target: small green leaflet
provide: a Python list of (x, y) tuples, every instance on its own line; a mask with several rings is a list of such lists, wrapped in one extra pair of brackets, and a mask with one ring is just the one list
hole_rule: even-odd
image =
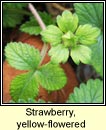
[[(42, 30), (35, 18), (34, 16), (31, 16), (29, 21), (28, 21), (21, 25), (20, 30), (23, 32), (29, 33), (31, 35), (36, 35), (40, 34), (40, 33)], [(47, 25), (54, 24), (54, 22), (51, 16), (52, 15), (47, 14), (49, 13), (43, 12), (39, 12), (39, 14), (46, 26)]]
[(82, 83), (80, 86), (80, 88), (76, 87), (74, 89), (74, 93), (70, 94), (69, 98), (67, 102), (68, 103), (102, 103), (103, 101), (103, 81), (102, 81), (98, 79), (94, 80), (90, 79), (91, 80), (88, 80), (87, 84)]
[(90, 47), (92, 51), (91, 60), (90, 64), (95, 68), (96, 72), (98, 72), (100, 75), (101, 76), (103, 77), (103, 35), (101, 34), (98, 38), (98, 42), (95, 44), (90, 46)]
[(76, 3), (74, 4), (75, 10), (79, 18), (80, 25), (81, 24), (88, 24), (86, 23), (91, 24), (92, 24), (92, 25), (97, 27), (101, 29), (102, 31), (103, 29), (103, 3), (102, 2), (100, 3)]
[(12, 42), (8, 44), (7, 45), (5, 49), (5, 52), (6, 58), (10, 65), (15, 68), (21, 70), (32, 70), (37, 68), (41, 59), (40, 52), (32, 46), (28, 45), (29, 44), (24, 44), (20, 42), (16, 43), (18, 42)]
[(77, 30), (76, 32), (76, 36), (77, 36), (80, 43), (87, 45), (93, 44), (97, 42), (97, 39), (95, 39), (99, 36), (100, 32), (99, 28), (93, 27), (91, 26), (93, 25), (86, 24), (84, 25), (80, 25)]
[(58, 15), (56, 21), (57, 19), (57, 23), (60, 29), (64, 32), (66, 32), (70, 30), (70, 31), (74, 32), (76, 29), (78, 25), (78, 16), (76, 14), (72, 14), (70, 11), (66, 10), (62, 13), (62, 16), (59, 15), (59, 17)]
[(78, 39), (71, 31), (68, 31), (67, 33), (62, 36), (62, 39), (65, 47), (72, 47), (76, 46)]
[(58, 44), (60, 45), (54, 46), (52, 47), (49, 52), (49, 56), (51, 56), (51, 61), (54, 63), (62, 63), (60, 62), (65, 63), (66, 62), (69, 56), (69, 52), (68, 48), (65, 48), (63, 44)]
[(29, 33), (31, 35), (38, 35), (41, 31), (42, 30), (38, 24), (37, 24), (35, 20), (31, 21), (28, 21), (21, 25), (20, 29), (22, 32)]
[(14, 101), (18, 101), (20, 99), (28, 100), (26, 99), (31, 98), (35, 98), (38, 94), (38, 88), (39, 86), (36, 80), (34, 73), (34, 71), (32, 71), (25, 74), (22, 74), (15, 77), (12, 81), (10, 85), (10, 93), (12, 97), (12, 98)]
[(87, 64), (89, 64), (91, 59), (91, 49), (89, 47), (82, 45), (77, 45), (77, 46), (71, 49), (70, 55), (75, 63), (78, 64), (81, 62)]
[(38, 78), (36, 78), (40, 85), (47, 90), (51, 91), (58, 90), (64, 87), (67, 81), (66, 75), (65, 74), (62, 68), (57, 64), (48, 63), (48, 64), (41, 66), (37, 72), (36, 73), (36, 77)]
[(49, 25), (49, 27), (48, 25), (45, 31), (44, 29), (41, 33), (42, 37), (42, 40), (47, 43), (51, 43), (51, 45), (56, 45), (60, 43), (61, 43), (63, 33), (62, 32), (58, 27), (53, 25)]
[(24, 9), (23, 8), (27, 6), (27, 3), (3, 3), (3, 27), (14, 27), (18, 24), (20, 24), (23, 18), (24, 14), (23, 11), (24, 13)]

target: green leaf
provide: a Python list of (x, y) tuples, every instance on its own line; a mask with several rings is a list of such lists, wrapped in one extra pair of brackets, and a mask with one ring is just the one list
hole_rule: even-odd
[(97, 27), (103, 30), (103, 3), (75, 3), (74, 6), (75, 6), (75, 10), (79, 18), (80, 25), (81, 24), (88, 24), (86, 23), (91, 24), (92, 24), (92, 25)]
[[(31, 16), (29, 21), (28, 21), (21, 25), (20, 29), (22, 32), (29, 33), (31, 35), (36, 35), (40, 34), (40, 33), (42, 30), (35, 18), (34, 16)], [(54, 21), (52, 19), (51, 15), (50, 15), (45, 12), (39, 12), (39, 14), (43, 20), (43, 21), (45, 24), (46, 25), (54, 24)]]
[(25, 23), (21, 25), (20, 29), (22, 32), (29, 33), (31, 35), (36, 35), (40, 34), (41, 30), (42, 30), (38, 24), (37, 24), (35, 20), (31, 21), (28, 21)]
[(76, 36), (78, 37), (79, 42), (86, 45), (93, 44), (97, 42), (97, 37), (99, 36), (100, 32), (100, 30), (98, 28), (94, 27), (90, 26), (92, 25), (86, 24), (84, 25), (80, 25), (77, 30), (76, 32)]
[(41, 58), (40, 53), (39, 51), (32, 46), (28, 45), (29, 44), (24, 44), (20, 42), (16, 43), (18, 42), (12, 42), (8, 44), (7, 45), (5, 49), (5, 53), (7, 60), (11, 66), (17, 68), (15, 69), (26, 70), (32, 70), (37, 68), (39, 64)]
[(91, 49), (89, 47), (82, 45), (77, 45), (77, 46), (71, 49), (70, 55), (75, 63), (78, 64), (79, 64), (81, 60), (82, 63), (89, 64), (90, 63), (91, 57)]
[(68, 31), (67, 33), (62, 36), (62, 39), (65, 47), (72, 47), (76, 46), (78, 39), (71, 31)]
[(71, 15), (73, 14), (69, 11), (67, 10), (65, 10), (62, 14), (62, 16), (58, 15), (60, 16), (57, 16), (57, 23), (60, 29), (64, 32), (66, 32), (70, 30), (70, 31), (74, 32), (76, 29), (78, 25), (78, 18), (76, 14)]
[(90, 47), (92, 51), (91, 60), (90, 64), (95, 68), (96, 72), (98, 72), (100, 75), (101, 76), (103, 77), (103, 35), (101, 34), (98, 38), (98, 42)]
[(14, 101), (18, 101), (20, 99), (28, 100), (26, 99), (31, 98), (35, 98), (38, 94), (38, 88), (39, 86), (37, 82), (34, 74), (35, 72), (33, 71), (25, 74), (23, 74), (19, 75), (15, 77), (12, 81), (10, 85), (10, 92), (11, 96)]
[(41, 66), (42, 67), (38, 69), (40, 70), (36, 72), (37, 78), (37, 80), (42, 87), (49, 91), (59, 90), (59, 89), (63, 88), (67, 81), (66, 75), (65, 74), (63, 70), (60, 66), (56, 64), (48, 63), (48, 64)]
[(41, 32), (42, 38), (43, 41), (47, 43), (51, 43), (51, 45), (55, 45), (61, 43), (62, 38), (62, 34), (63, 34), (61, 30), (57, 27), (53, 25), (49, 25), (48, 27), (47, 25), (47, 28)]
[[(53, 16), (51, 15), (46, 12), (39, 12), (41, 11), (38, 12), (40, 16), (45, 24), (46, 25), (48, 25), (55, 24), (55, 20), (51, 17)], [(35, 19), (35, 18), (34, 17), (34, 19)]]
[(14, 27), (18, 24), (20, 24), (23, 18), (24, 14), (24, 9), (23, 8), (27, 6), (27, 3), (3, 3), (3, 27)]
[(74, 89), (74, 93), (70, 94), (69, 98), (67, 102), (68, 103), (102, 103), (103, 101), (103, 81), (102, 81), (98, 79), (94, 80), (90, 79), (91, 80), (88, 80), (87, 84), (82, 83), (80, 86), (80, 88), (76, 87)]
[(50, 50), (48, 54), (49, 54), (50, 57), (51, 55), (51, 59), (53, 63), (62, 63), (60, 62), (65, 63), (66, 62), (69, 56), (69, 52), (68, 48), (65, 48), (63, 44), (60, 44), (56, 46), (53, 46)]

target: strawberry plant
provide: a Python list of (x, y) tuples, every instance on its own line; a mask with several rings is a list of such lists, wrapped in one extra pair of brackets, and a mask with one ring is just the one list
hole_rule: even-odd
[[(16, 69), (25, 71), (24, 74), (17, 75), (11, 82), (10, 87), (10, 94), (13, 101), (10, 103), (37, 103), (34, 98), (38, 97), (40, 85), (50, 93), (53, 91), (63, 90), (62, 89), (67, 83), (67, 77), (63, 68), (61, 68), (60, 64), (65, 64), (68, 60), (70, 56), (77, 67), (80, 63), (92, 65), (96, 71), (101, 77), (101, 79), (94, 79), (96, 80), (91, 79), (86, 82), (88, 83), (81, 83), (79, 88), (75, 86), (74, 93), (70, 93), (69, 99), (67, 99), (67, 103), (103, 103), (103, 79), (102, 81), (103, 75), (103, 39), (102, 41), (103, 33), (103, 26), (102, 28), (103, 20), (103, 3), (75, 3), (74, 5), (75, 9), (75, 13), (71, 13), (70, 11), (66, 10), (62, 12), (62, 14), (57, 16), (55, 22), (51, 16), (44, 12), (44, 13), (40, 12), (38, 13), (31, 4), (27, 4), (30, 10), (34, 16), (28, 13), (30, 17), (28, 22), (23, 23), (20, 27), (20, 31), (28, 33), (31, 35), (41, 35), (41, 38), (44, 43), (41, 53), (37, 48), (26, 43), (18, 42), (11, 42), (6, 45), (5, 49), (5, 53), (6, 59), (11, 66)], [(50, 61), (44, 64), (42, 64), (47, 52), (50, 57)], [(15, 26), (17, 23), (12, 24), (11, 22), (8, 24), (4, 22), (4, 26)], [(21, 5), (16, 7), (21, 9), (27, 5), (18, 4)], [(3, 8), (6, 10), (6, 3)], [(96, 12), (97, 8), (100, 11)], [(41, 101), (40, 103), (46, 103), (42, 101)], [(13, 6), (11, 2), (10, 6)], [(9, 7), (8, 3), (7, 7)]]

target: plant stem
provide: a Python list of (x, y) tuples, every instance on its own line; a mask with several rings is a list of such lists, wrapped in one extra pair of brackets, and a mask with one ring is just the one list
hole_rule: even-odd
[(46, 29), (46, 27), (44, 23), (39, 15), (37, 11), (31, 3), (29, 3), (28, 6), (30, 10), (36, 19), (42, 29), (42, 30)]
[[(37, 11), (31, 3), (29, 3), (28, 6), (29, 10), (31, 11), (38, 23), (42, 29), (43, 30), (47, 29), (46, 28), (46, 26), (43, 21), (39, 15)], [(44, 44), (42, 49), (41, 52), (41, 57), (42, 57), (39, 65), (41, 65), (43, 61), (43, 59), (44, 59), (46, 54), (48, 50), (48, 45), (46, 44)]]

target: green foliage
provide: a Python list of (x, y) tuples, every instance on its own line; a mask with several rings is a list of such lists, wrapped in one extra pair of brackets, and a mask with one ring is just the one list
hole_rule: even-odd
[(90, 79), (91, 80), (88, 80), (87, 84), (82, 83), (80, 86), (80, 88), (76, 87), (74, 89), (74, 93), (70, 94), (69, 98), (67, 102), (68, 103), (102, 103), (103, 101), (103, 81), (102, 81), (98, 79), (94, 80)]
[(52, 16), (46, 12), (42, 12), (38, 11), (39, 14), (41, 18), (45, 24), (46, 25), (48, 25), (55, 24), (55, 20), (53, 20)]
[(97, 39), (96, 39), (100, 33), (100, 30), (98, 28), (94, 27), (91, 26), (93, 25), (86, 24), (84, 25), (80, 25), (77, 30), (76, 32), (76, 36), (78, 37), (79, 42), (85, 45), (93, 44), (97, 42)]
[(63, 12), (61, 17), (59, 14), (57, 17), (57, 23), (60, 29), (64, 32), (66, 32), (70, 30), (72, 32), (74, 32), (76, 29), (78, 25), (78, 16), (76, 14), (72, 14), (72, 13), (66, 10), (66, 11)]
[(58, 63), (63, 62), (64, 63), (68, 60), (69, 54), (68, 48), (65, 48), (63, 44), (58, 44), (60, 45), (54, 46), (52, 47), (49, 52), (49, 56), (51, 56), (51, 61), (55, 62), (53, 63)]
[(18, 42), (12, 42), (8, 44), (7, 45), (5, 49), (5, 53), (7, 60), (11, 66), (17, 68), (15, 69), (26, 70), (32, 70), (37, 68), (41, 59), (40, 52), (32, 46), (28, 45), (29, 44), (24, 44), (20, 42), (16, 43)]
[(41, 29), (35, 20), (34, 19), (29, 21), (28, 21), (21, 25), (20, 29), (22, 32), (29, 33), (31, 35), (38, 35), (41, 31)]
[(98, 72), (102, 78), (103, 76), (103, 35), (101, 34), (98, 38), (98, 42), (96, 44), (92, 45), (91, 46), (92, 52), (91, 59), (92, 59), (89, 64), (90, 64), (95, 68), (96, 72)]
[(74, 4), (75, 10), (79, 18), (79, 23), (82, 24), (88, 24), (86, 23), (91, 24), (92, 24), (92, 25), (97, 27), (103, 30), (103, 3), (76, 3)]
[(17, 102), (20, 98), (21, 99), (27, 100), (29, 98), (35, 98), (38, 94), (38, 86), (39, 86), (34, 75), (34, 71), (30, 72), (27, 72), (29, 73), (19, 75), (15, 77), (12, 81), (10, 87), (11, 85), (10, 89), (10, 93), (13, 100)]
[(63, 33), (62, 32), (58, 27), (53, 25), (51, 25), (47, 26), (47, 28), (43, 31), (41, 33), (42, 37), (43, 36), (42, 40), (47, 43), (51, 43), (53, 45), (59, 44), (61, 42), (61, 38)]
[[(52, 46), (51, 51), (50, 49), (49, 54), (51, 57), (53, 62), (55, 62), (59, 63), (63, 62), (63, 63), (67, 61), (69, 54), (69, 52), (71, 56), (75, 63), (78, 64), (81, 62), (87, 64), (88, 64), (91, 58), (91, 52), (90, 48), (87, 47), (87, 45), (96, 43), (97, 41), (97, 39), (96, 39), (100, 33), (100, 31), (98, 28), (94, 27), (92, 27), (92, 25), (87, 24), (78, 26), (78, 18), (76, 14), (71, 15), (73, 14), (72, 13), (68, 11), (64, 11), (62, 14), (62, 16), (57, 16), (57, 21), (58, 27), (56, 26), (51, 25), (47, 27), (48, 28), (44, 30), (41, 32), (42, 38), (43, 36), (43, 41), (51, 44)], [(82, 43), (83, 45), (83, 46), (81, 45)], [(62, 55), (65, 54), (65, 56)], [(60, 50), (60, 55), (59, 53)], [(57, 49), (59, 50), (56, 50)], [(57, 57), (59, 58), (56, 58)]]
[(23, 99), (26, 100), (29, 98), (35, 98), (38, 94), (39, 85), (40, 85), (50, 91), (58, 90), (62, 88), (66, 83), (66, 78), (65, 74), (63, 70), (59, 65), (50, 63), (40, 66), (39, 65), (41, 58), (39, 51), (32, 46), (29, 45), (24, 43), (18, 42), (20, 43), (12, 42), (8, 44), (7, 45), (5, 49), (6, 58), (9, 63), (11, 66), (21, 70), (30, 70), (30, 72), (16, 76), (12, 81), (10, 87), (10, 93), (12, 97), (13, 100), (17, 102), (19, 99)]
[(46, 64), (39, 68), (40, 69), (36, 72), (37, 78), (37, 80), (41, 86), (45, 88), (47, 90), (52, 91), (61, 89), (66, 84), (67, 80), (65, 74), (63, 70), (60, 66), (56, 64), (55, 64), (50, 63)]
[(16, 9), (15, 8), (19, 9), (23, 9), (22, 8), (27, 6), (27, 3), (3, 3), (3, 8), (10, 8), (8, 9), (12, 8)]
[[(20, 30), (23, 32), (29, 33), (31, 35), (36, 35), (40, 34), (41, 30), (42, 30), (38, 23), (34, 17), (35, 16), (31, 16), (29, 21), (28, 21), (21, 25)], [(54, 20), (52, 19), (51, 15), (47, 14), (49, 13), (43, 12), (39, 12), (40, 17), (44, 20), (43, 21), (45, 24), (46, 25), (54, 24)]]
[(26, 12), (25, 10), (24, 12), (24, 7), (28, 6), (27, 5), (27, 3), (3, 3), (3, 27), (14, 27), (18, 24), (20, 24), (23, 18), (23, 17)]
[(70, 55), (75, 63), (78, 64), (80, 63), (80, 61), (86, 64), (88, 63), (89, 64), (91, 60), (91, 49), (89, 47), (82, 45), (77, 45), (77, 47), (72, 48), (71, 53), (70, 51)]
[[(92, 51), (91, 60), (89, 64), (91, 64), (100, 75), (101, 76), (103, 77), (103, 37), (102, 32), (103, 34), (102, 30), (103, 32), (103, 3), (76, 3), (74, 4), (76, 12), (78, 15), (80, 24), (84, 24), (88, 23), (93, 25), (94, 26), (98, 27), (101, 31), (101, 32), (97, 40), (96, 44), (90, 46), (90, 47)], [(96, 33), (93, 34), (92, 32), (92, 35), (96, 35)]]
[(78, 41), (78, 37), (74, 36), (76, 35), (74, 34), (70, 31), (69, 31), (63, 35), (62, 38), (64, 45), (66, 48), (71, 47), (75, 47)]
[[(39, 50), (35, 49), (34, 47), (27, 44), (12, 42), (6, 46), (5, 51), (6, 58), (10, 65), (15, 68), (21, 70), (26, 70), (30, 71), (23, 74), (19, 75), (14, 78), (11, 83), (10, 92), (12, 99), (11, 103), (46, 103), (42, 100), (38, 101), (34, 101), (39, 92), (39, 85), (49, 91), (53, 91), (58, 90), (64, 87), (67, 82), (66, 76), (63, 70), (59, 65), (60, 62), (65, 63), (68, 59), (69, 56), (71, 56), (74, 62), (78, 64), (81, 62), (85, 64), (91, 64), (99, 74), (103, 77), (103, 36), (100, 31), (103, 29), (103, 3), (74, 3), (76, 13), (72, 14), (71, 12), (66, 10), (60, 15), (56, 19), (57, 25), (50, 25), (55, 23), (54, 22), (51, 17), (51, 16), (44, 12), (43, 13), (39, 12), (39, 13), (45, 24), (45, 25), (49, 25), (46, 29), (42, 31), (34, 17), (31, 16), (29, 21), (28, 21), (21, 26), (20, 30), (27, 33), (36, 35), (41, 34), (42, 40), (46, 43), (50, 43), (51, 47), (48, 53), (52, 60), (48, 64), (40, 65), (41, 60), (41, 56)], [(87, 84), (81, 83), (80, 88), (76, 87), (73, 93), (69, 96), (68, 103), (103, 103), (103, 81), (98, 79), (94, 80), (89, 79)], [(21, 22), (23, 18), (24, 13), (27, 13), (23, 9), (27, 4), (17, 3), (15, 4), (13, 3), (3, 4), (3, 27), (13, 27)]]
[[(29, 98), (28, 97), (27, 101), (23, 99), (20, 99), (16, 102), (12, 100), (10, 100), (10, 103), (46, 103), (44, 100), (40, 99), (37, 101), (35, 99)], [(49, 101), (48, 103), (50, 103)]]

